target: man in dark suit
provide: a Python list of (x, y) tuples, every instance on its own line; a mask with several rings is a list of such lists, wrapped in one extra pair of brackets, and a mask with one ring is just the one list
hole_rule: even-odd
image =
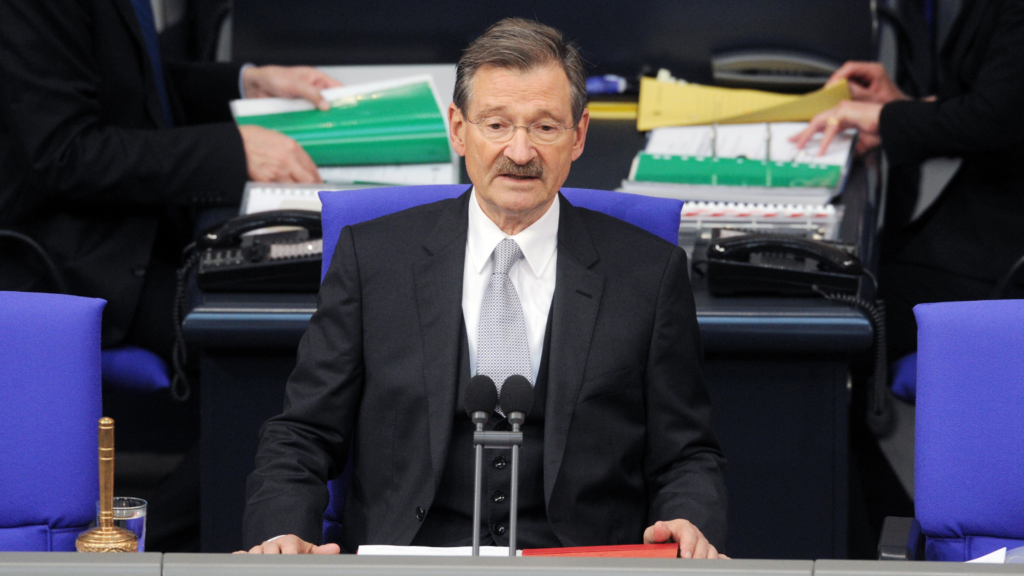
[[(246, 180), (319, 181), (314, 164), (294, 141), (279, 133), (252, 127), (239, 128), (232, 123), (227, 101), (244, 96), (304, 96), (323, 106), (318, 90), (338, 83), (312, 68), (248, 67), (226, 64), (162, 61), (149, 0), (1, 0), (0, 5), (0, 228), (12, 230), (40, 245), (53, 260), (72, 294), (107, 299), (102, 330), (104, 347), (129, 341), (169, 357), (172, 339), (171, 304), (181, 249), (191, 234), (190, 208), (238, 204)], [(18, 254), (11, 243), (0, 246), (0, 289), (19, 290), (52, 289), (35, 254)]]
[[(472, 425), (458, 405), (471, 374), (486, 374), (500, 384), (509, 373), (524, 375), (535, 387), (535, 406), (524, 428), (518, 543), (525, 548), (678, 541), (681, 557), (716, 558), (725, 537), (724, 459), (711, 429), (709, 398), (702, 378), (699, 335), (684, 251), (643, 231), (605, 215), (571, 206), (558, 191), (584, 147), (588, 124), (584, 70), (576, 50), (555, 30), (535, 22), (511, 19), (497, 23), (467, 49), (458, 65), (454, 102), (449, 111), (452, 145), (464, 157), (473, 187), (459, 198), (431, 204), (344, 229), (320, 291), (318, 308), (300, 345), (297, 368), (287, 383), (285, 411), (264, 425), (244, 519), (245, 544), (255, 553), (332, 553), (366, 544), (453, 546), (469, 544), (474, 530), (481, 531), (483, 544), (507, 545), (507, 454), (489, 450), (484, 478), (487, 496), (483, 526), (472, 525)], [(340, 543), (320, 544), (327, 481), (340, 473), (351, 452), (355, 470), (346, 503)], [(499, 430), (508, 425), (500, 412), (487, 426)]]
[(799, 140), (804, 143), (815, 132), (824, 131), (826, 140), (848, 126), (860, 130), (860, 150), (881, 145), (892, 167), (918, 170), (922, 161), (949, 156), (963, 159), (958, 171), (931, 206), (911, 223), (918, 190), (890, 187), (882, 239), (881, 296), (885, 299), (890, 358), (895, 359), (916, 350), (916, 323), (912, 309), (917, 303), (998, 298), (997, 283), (1024, 254), (1024, 173), (1020, 167), (1024, 156), (1024, 3), (1020, 0), (974, 0), (965, 2), (939, 54), (935, 95), (913, 100), (894, 84), (879, 63), (849, 62), (834, 74), (830, 82), (849, 78), (853, 99), (817, 116)]

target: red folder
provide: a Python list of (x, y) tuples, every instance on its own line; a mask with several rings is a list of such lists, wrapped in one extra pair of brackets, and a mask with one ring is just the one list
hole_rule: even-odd
[(618, 545), (583, 547), (549, 548), (543, 549), (522, 549), (522, 556), (550, 556), (573, 557), (613, 557), (636, 558), (676, 558), (678, 554), (678, 543), (662, 543), (661, 544), (635, 545)]

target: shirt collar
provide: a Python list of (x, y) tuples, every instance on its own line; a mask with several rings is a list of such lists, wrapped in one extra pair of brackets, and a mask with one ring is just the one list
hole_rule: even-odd
[(560, 200), (558, 196), (543, 216), (531, 225), (514, 236), (509, 236), (496, 225), (483, 211), (476, 196), (474, 186), (469, 203), (468, 224), (468, 236), (467, 240), (472, 263), (477, 273), (481, 273), (497, 245), (506, 238), (513, 238), (519, 246), (530, 269), (535, 276), (541, 276), (555, 253), (557, 246), (557, 236), (560, 208)]

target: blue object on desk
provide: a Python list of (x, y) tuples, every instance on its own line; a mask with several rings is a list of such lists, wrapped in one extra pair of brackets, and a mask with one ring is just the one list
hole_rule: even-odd
[(75, 538), (95, 519), (95, 503), (99, 492), (97, 468), (98, 445), (97, 426), (102, 412), (100, 362), (101, 318), (105, 300), (45, 293), (0, 292), (0, 420), (4, 427), (0, 443), (0, 551), (75, 551)]
[(600, 95), (621, 94), (626, 91), (628, 84), (627, 80), (623, 77), (611, 74), (600, 76), (592, 76), (587, 78), (586, 85), (588, 95)]

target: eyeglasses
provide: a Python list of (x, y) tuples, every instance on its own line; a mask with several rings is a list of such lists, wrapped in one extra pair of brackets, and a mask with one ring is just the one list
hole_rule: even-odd
[(476, 125), (487, 139), (500, 144), (511, 140), (517, 128), (524, 128), (532, 141), (536, 144), (551, 144), (560, 139), (565, 132), (574, 128), (565, 126), (558, 122), (549, 120), (534, 123), (527, 126), (519, 126), (515, 125), (505, 118), (497, 117), (487, 117), (476, 122), (466, 119), (470, 123)]

